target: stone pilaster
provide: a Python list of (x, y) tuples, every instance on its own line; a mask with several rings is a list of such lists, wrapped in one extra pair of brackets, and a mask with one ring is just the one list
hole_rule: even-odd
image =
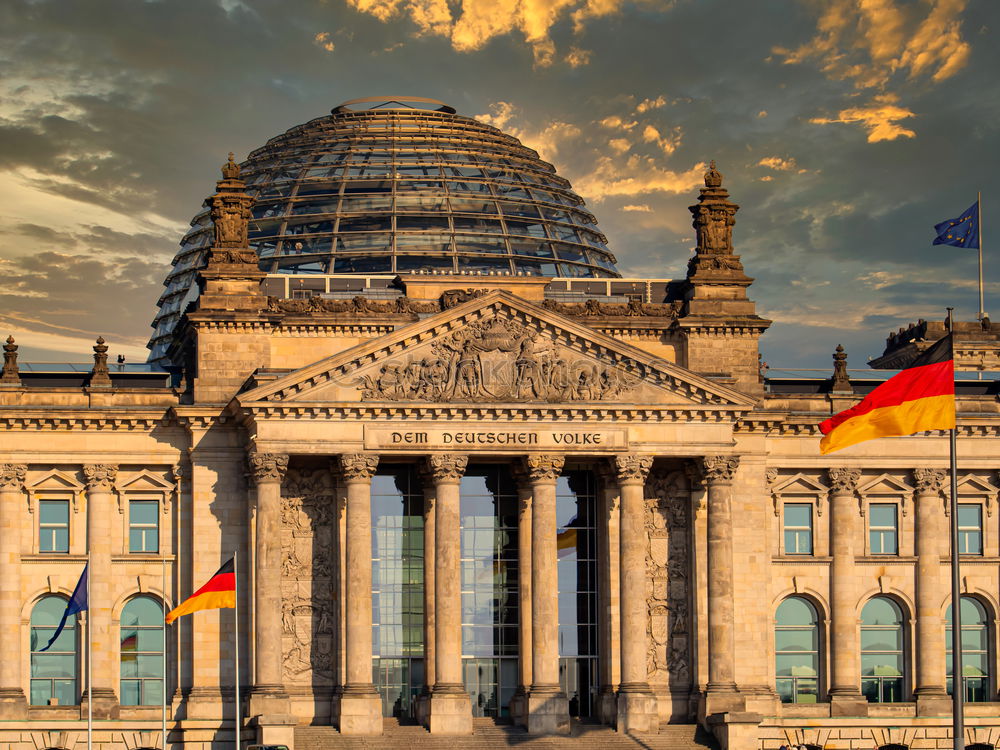
[(537, 454), (526, 457), (526, 465), (532, 490), (531, 548), (532, 648), (532, 682), (529, 693), (527, 730), (531, 734), (545, 734), (568, 733), (570, 729), (567, 697), (561, 690), (559, 678), (558, 619), (558, 595), (556, 481), (562, 471), (564, 460), (562, 456)]
[(617, 720), (617, 690), (621, 680), (620, 620), (620, 580), (619, 576), (620, 544), (620, 494), (616, 474), (607, 463), (601, 463), (597, 468), (600, 479), (598, 502), (598, 588), (600, 615), (599, 620), (599, 695), (595, 713), (602, 723), (614, 725)]
[(830, 488), (830, 550), (832, 559), (830, 573), (830, 597), (832, 616), (830, 701), (832, 716), (857, 716), (867, 714), (867, 703), (860, 694), (860, 673), (857, 619), (855, 604), (855, 553), (856, 521), (859, 512), (855, 494), (862, 473), (857, 469), (840, 467), (827, 469)]
[(432, 734), (463, 735), (472, 733), (472, 721), (470, 700), (464, 684), (461, 655), (462, 631), (461, 608), (460, 482), (468, 463), (468, 456), (456, 454), (437, 454), (429, 457), (427, 465), (435, 485), (435, 634), (435, 683), (431, 694), (429, 727)]
[(255, 574), (254, 583), (254, 602), (255, 628), (254, 637), (255, 679), (250, 696), (250, 716), (289, 714), (289, 703), (282, 676), (282, 650), (275, 645), (281, 643), (282, 632), (281, 617), (281, 483), (288, 467), (288, 455), (256, 452), (249, 455), (250, 474), (256, 486), (256, 527), (254, 557)]
[(86, 703), (92, 700), (94, 718), (104, 719), (118, 718), (119, 702), (114, 688), (118, 677), (115, 657), (117, 638), (111, 627), (112, 594), (111, 539), (111, 527), (114, 504), (113, 492), (119, 467), (112, 464), (91, 464), (82, 466), (87, 489), (87, 539), (90, 562), (89, 576), (90, 592), (87, 611), (88, 625), (86, 632), (90, 642), (90, 656), (92, 664), (93, 683), (81, 702), (81, 710), (86, 717)]
[(371, 480), (375, 473), (379, 459), (376, 454), (344, 454), (339, 457), (342, 476), (347, 489), (346, 518), (346, 680), (340, 701), (339, 732), (346, 735), (378, 735), (382, 733), (382, 716), (381, 701), (372, 682), (372, 649)]
[[(648, 637), (647, 579), (645, 575), (624, 575), (620, 577), (621, 675), (617, 704), (617, 727), (619, 732), (656, 732), (658, 728), (658, 707), (647, 680), (647, 663)], [(614, 458), (621, 501), (620, 511), (619, 566), (622, 571), (645, 571), (648, 542), (645, 526), (644, 484), (653, 462), (652, 456), (640, 455), (625, 455)]]
[(21, 517), (25, 510), (23, 489), (27, 468), (25, 464), (1, 463), (0, 468), (0, 653), (3, 657), (0, 661), (0, 720), (24, 719), (27, 715), (27, 704), (21, 681), (22, 655), (20, 625), (21, 595)]
[(941, 560), (948, 550), (946, 542), (948, 535), (944, 522), (942, 497), (945, 491), (946, 472), (942, 470), (919, 468), (913, 470), (916, 488), (915, 499), (917, 521), (916, 544), (917, 565), (915, 582), (916, 594), (916, 668), (915, 691), (918, 715), (946, 716), (951, 706), (951, 700), (946, 691), (945, 632), (940, 609), (945, 593), (943, 584)]
[(519, 501), (518, 524), (518, 540), (519, 546), (518, 567), (519, 615), (519, 638), (518, 685), (510, 704), (510, 710), (513, 721), (527, 727), (527, 696), (532, 680), (532, 646), (531, 633), (532, 629), (531, 604), (531, 509), (532, 491), (529, 475), (522, 465), (515, 464), (513, 471), (516, 483)]
[(743, 710), (735, 679), (735, 647), (734, 624), (732, 482), (739, 467), (739, 458), (731, 455), (705, 456), (702, 460), (703, 481), (707, 487), (707, 562), (708, 596), (707, 616), (708, 624), (708, 680), (705, 699), (705, 714), (710, 715), (722, 712)]

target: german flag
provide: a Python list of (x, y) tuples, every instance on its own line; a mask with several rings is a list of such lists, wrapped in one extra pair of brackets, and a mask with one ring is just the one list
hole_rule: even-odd
[(864, 441), (881, 437), (910, 435), (921, 431), (951, 429), (955, 427), (955, 398), (952, 338), (950, 334), (937, 342), (915, 360), (912, 365), (876, 388), (858, 404), (822, 422), (819, 427), (824, 435), (820, 444), (820, 454), (826, 454)]
[(209, 609), (236, 608), (236, 597), (234, 563), (231, 558), (215, 573), (209, 581), (181, 604), (166, 615), (165, 622), (169, 624), (179, 617), (196, 611)]

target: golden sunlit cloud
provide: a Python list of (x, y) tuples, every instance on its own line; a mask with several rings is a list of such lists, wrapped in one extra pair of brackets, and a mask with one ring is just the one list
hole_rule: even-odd
[(773, 156), (763, 158), (758, 162), (758, 166), (763, 166), (778, 171), (794, 171), (798, 168), (795, 159), (791, 158), (786, 159), (781, 157)]
[(631, 212), (652, 213), (652, 209), (649, 205), (645, 204), (631, 204), (622, 206), (622, 210), (627, 212)]
[(859, 124), (868, 131), (867, 141), (871, 143), (894, 140), (901, 137), (914, 138), (917, 132), (897, 124), (901, 120), (908, 119), (916, 116), (910, 110), (877, 98), (874, 102), (867, 106), (849, 108), (839, 111), (837, 118), (811, 118), (810, 122), (820, 124), (842, 123), (847, 124)]
[(644, 113), (650, 110), (662, 108), (666, 105), (666, 101), (665, 96), (661, 95), (653, 99), (645, 99), (637, 105), (636, 112), (640, 113)]
[[(514, 3), (503, 0), (464, 0), (460, 3), (450, 3), (446, 0), (347, 0), (348, 5), (383, 22), (387, 22), (398, 17), (408, 17), (417, 26), (417, 36), (435, 35), (447, 38), (456, 51), (469, 52), (481, 49), (493, 38), (517, 32), (531, 48), (536, 66), (543, 67), (551, 65), (556, 57), (555, 45), (550, 35), (551, 28), (567, 15), (572, 20), (574, 34), (580, 34), (589, 20), (618, 13), (625, 4), (625, 0), (536, 0)], [(588, 64), (590, 52), (572, 47), (563, 60), (572, 67)], [(673, 4), (649, 0), (649, 4), (661, 10)]]
[(330, 39), (330, 33), (325, 31), (316, 34), (314, 37), (314, 42), (328, 52), (334, 51), (335, 47), (334, 43)]
[(765, 118), (769, 115), (768, 114), (766, 110), (762, 110), (758, 112), (757, 117), (760, 118)]

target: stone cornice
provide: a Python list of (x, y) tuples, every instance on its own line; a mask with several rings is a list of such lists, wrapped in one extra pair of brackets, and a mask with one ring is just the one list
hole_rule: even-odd
[(169, 426), (173, 421), (169, 414), (169, 409), (162, 409), (152, 412), (139, 410), (122, 413), (88, 413), (71, 409), (38, 411), (0, 408), (0, 429), (8, 431), (23, 430), (72, 431), (80, 430), (85, 431), (98, 430), (109, 431), (143, 432), (150, 431), (158, 426)]

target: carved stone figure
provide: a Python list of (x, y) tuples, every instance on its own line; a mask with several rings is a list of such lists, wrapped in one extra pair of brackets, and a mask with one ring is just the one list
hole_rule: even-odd
[(9, 385), (20, 385), (19, 368), (17, 362), (17, 357), (18, 345), (16, 345), (13, 336), (9, 335), (3, 347), (4, 353), (4, 360), (2, 372), (0, 375), (0, 384)]
[(0, 488), (18, 490), (22, 490), (26, 476), (27, 468), (26, 464), (0, 463)]

